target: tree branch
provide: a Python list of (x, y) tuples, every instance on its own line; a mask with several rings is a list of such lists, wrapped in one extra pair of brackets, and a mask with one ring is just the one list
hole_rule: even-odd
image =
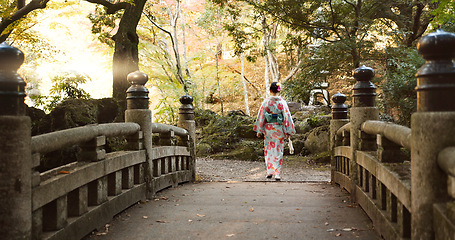
[(0, 23), (0, 31), (1, 33), (0, 38), (0, 42), (1, 42), (5, 41), (7, 37), (11, 34), (12, 30), (7, 28), (16, 21), (24, 17), (29, 13), (34, 10), (38, 9), (42, 9), (46, 7), (46, 5), (49, 0), (33, 0), (26, 5), (18, 10), (8, 17), (2, 19)]
[(106, 7), (106, 13), (109, 14), (113, 14), (120, 10), (125, 9), (126, 9), (129, 4), (130, 3), (124, 2), (119, 2), (114, 4), (109, 2), (105, 0), (85, 0), (88, 2), (96, 4), (99, 4), (105, 7)]
[[(254, 84), (248, 80), (246, 76), (244, 76), (244, 78), (255, 90), (257, 95), (260, 96), (261, 96), (261, 93), (260, 92)], [(241, 74), (241, 72), (236, 69), (228, 64), (226, 64), (227, 67), (236, 73)]]
[(355, 9), (356, 9), (356, 5), (355, 4), (348, 1), (347, 0), (343, 0), (344, 2), (350, 5)]
[(289, 73), (282, 81), (283, 82), (287, 81), (288, 80), (294, 76), (300, 69), (300, 66), (302, 62), (302, 59), (299, 59), (299, 61), (296, 65)]
[(20, 9), (24, 7), (25, 5), (25, 0), (17, 0), (17, 8)]
[[(160, 26), (151, 18), (150, 14), (144, 11), (143, 12), (143, 13), (152, 24), (167, 34), (168, 34), (171, 40), (171, 43), (173, 47), (174, 53), (176, 60), (176, 66), (177, 68), (181, 67), (177, 64), (177, 61), (179, 61), (179, 57), (177, 51), (176, 53), (176, 48), (174, 39), (172, 33), (166, 30)], [(182, 85), (185, 89), (185, 93), (187, 91), (185, 82), (184, 81), (183, 77), (178, 74), (178, 80)]]
[(170, 36), (172, 42), (173, 42), (173, 38), (171, 33), (160, 26), (155, 22), (147, 12), (143, 12), (143, 13), (151, 23), (162, 31), (166, 33)]
[(329, 3), (331, 14), (331, 26), (333, 30), (339, 39), (342, 39), (341, 35), (338, 32), (335, 26), (335, 12), (333, 8), (332, 1), (329, 2)]

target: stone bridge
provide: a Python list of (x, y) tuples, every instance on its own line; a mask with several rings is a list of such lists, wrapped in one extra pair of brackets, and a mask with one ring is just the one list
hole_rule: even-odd
[[(138, 202), (154, 199), (162, 194), (161, 190), (195, 180), (195, 129), (191, 96), (181, 97), (178, 127), (153, 123), (148, 105), (148, 92), (144, 85), (149, 77), (138, 71), (127, 76), (131, 86), (127, 92), (127, 107), (124, 123), (92, 125), (31, 137), (30, 117), (25, 116), (24, 93), (25, 83), (16, 72), (25, 58), (20, 51), (3, 43), (0, 48), (0, 236), (4, 239), (81, 239), (95, 229), (100, 229), (116, 215)], [(330, 130), (331, 146), (333, 151), (331, 174), (332, 185), (290, 185), (290, 191), (296, 192), (294, 202), (310, 201), (305, 189), (321, 193), (313, 207), (335, 214), (345, 214), (335, 201), (326, 204), (334, 188), (346, 190), (351, 201), (357, 203), (371, 220), (378, 235), (385, 239), (455, 239), (455, 64), (455, 34), (438, 31), (422, 38), (417, 47), (426, 62), (417, 73), (417, 112), (412, 115), (411, 128), (379, 121), (379, 111), (375, 104), (376, 88), (370, 81), (374, 75), (373, 69), (364, 66), (354, 70), (353, 75), (357, 82), (353, 88), (352, 107), (348, 110), (345, 95), (335, 94)], [(286, 231), (285, 239), (322, 239), (326, 235), (316, 235), (301, 226), (293, 227), (284, 220), (273, 219), (278, 214), (265, 214), (253, 224), (232, 222), (231, 228), (242, 228), (250, 234), (238, 239), (268, 239), (281, 238), (276, 235), (253, 235), (267, 230), (262, 223), (281, 224), (281, 231)], [(198, 196), (205, 199), (215, 196), (223, 189), (238, 188), (235, 197), (248, 199), (245, 203), (229, 208), (229, 216), (241, 215), (240, 209), (247, 207), (249, 212), (260, 211), (249, 207), (247, 202), (259, 201), (254, 189), (262, 189), (259, 185), (248, 187), (249, 182), (230, 185), (215, 183), (202, 191), (189, 190), (181, 196), (194, 195), (193, 202), (197, 202)], [(34, 169), (40, 165), (40, 154), (79, 144), (78, 161), (41, 173)], [(118, 239), (154, 239), (187, 238), (183, 228), (175, 226), (151, 235), (138, 235), (156, 227), (148, 225), (134, 225), (136, 231), (117, 231)], [(105, 153), (106, 138), (124, 136), (128, 143), (127, 150)], [(195, 238), (206, 239), (221, 238), (215, 234), (220, 227), (212, 222), (201, 225)], [(160, 214), (190, 221), (183, 211), (174, 211), (168, 206)], [(275, 211), (286, 211), (296, 205), (290, 201), (280, 200)], [(321, 222), (322, 210), (320, 214), (294, 213), (289, 216), (310, 217), (313, 222)], [(152, 145), (153, 135), (159, 135), (159, 144)], [(266, 202), (278, 195), (263, 194)], [(272, 183), (284, 189), (290, 183)], [(130, 210), (141, 213), (141, 204)], [(286, 191), (278, 196), (294, 196)], [(377, 239), (373, 234), (361, 239)], [(355, 221), (347, 216), (340, 221)], [(227, 238), (236, 236), (227, 234)]]

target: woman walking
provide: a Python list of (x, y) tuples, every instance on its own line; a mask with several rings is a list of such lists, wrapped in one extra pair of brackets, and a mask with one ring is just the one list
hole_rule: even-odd
[(270, 94), (272, 95), (264, 100), (258, 114), (253, 130), (257, 132), (257, 136), (260, 137), (262, 133), (264, 136), (264, 151), (267, 173), (266, 177), (271, 178), (275, 175), (275, 180), (280, 181), (280, 171), (283, 160), (283, 155), (285, 140), (289, 138), (290, 135), (295, 134), (295, 127), (287, 103), (279, 95), (281, 88), (279, 82), (273, 82), (270, 87)]

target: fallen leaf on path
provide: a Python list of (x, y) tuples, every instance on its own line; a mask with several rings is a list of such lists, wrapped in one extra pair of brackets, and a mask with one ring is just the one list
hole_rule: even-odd
[(345, 228), (341, 230), (345, 231), (352, 231), (354, 229), (350, 228)]
[(335, 235), (338, 237), (342, 235), (343, 234), (339, 233)]
[(166, 197), (161, 197), (162, 200), (168, 200), (168, 198)]
[(330, 224), (327, 222), (325, 222), (326, 227), (328, 225)]
[(228, 237), (232, 237), (236, 234), (229, 234), (225, 235)]
[(199, 217), (205, 217), (207, 215), (199, 214), (195, 214)]
[(193, 220), (189, 219), (188, 222), (193, 222)]
[(167, 223), (167, 221), (162, 220), (158, 220), (155, 222), (162, 223)]
[(249, 209), (250, 212), (254, 212), (254, 208), (250, 208), (252, 209)]
[(148, 219), (148, 216), (143, 216), (144, 219)]
[(63, 174), (69, 174), (71, 172), (67, 171), (61, 171), (58, 173)]

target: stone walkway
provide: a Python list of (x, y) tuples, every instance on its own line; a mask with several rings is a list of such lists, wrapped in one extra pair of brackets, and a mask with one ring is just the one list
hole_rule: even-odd
[[(261, 161), (247, 161), (225, 160), (215, 160), (208, 158), (198, 158), (196, 163), (197, 169), (197, 173), (201, 180), (210, 182), (217, 181), (262, 181), (266, 180), (265, 163)], [(306, 162), (286, 160), (286, 157), (281, 170), (281, 174), (282, 181), (301, 182), (330, 182), (330, 165), (320, 165), (310, 164)]]
[(86, 240), (105, 240), (192, 239), (205, 239), (209, 240), (232, 239), (354, 239), (376, 240), (380, 238), (371, 227), (371, 222), (362, 210), (355, 204), (350, 203), (348, 194), (338, 187), (327, 183), (330, 177), (328, 171), (293, 167), (283, 168), (283, 177), (288, 182), (265, 181), (263, 162), (248, 162), (224, 160), (198, 159), (198, 176), (207, 182), (188, 183), (159, 192), (154, 199), (137, 204), (120, 214), (104, 228), (87, 237)]

